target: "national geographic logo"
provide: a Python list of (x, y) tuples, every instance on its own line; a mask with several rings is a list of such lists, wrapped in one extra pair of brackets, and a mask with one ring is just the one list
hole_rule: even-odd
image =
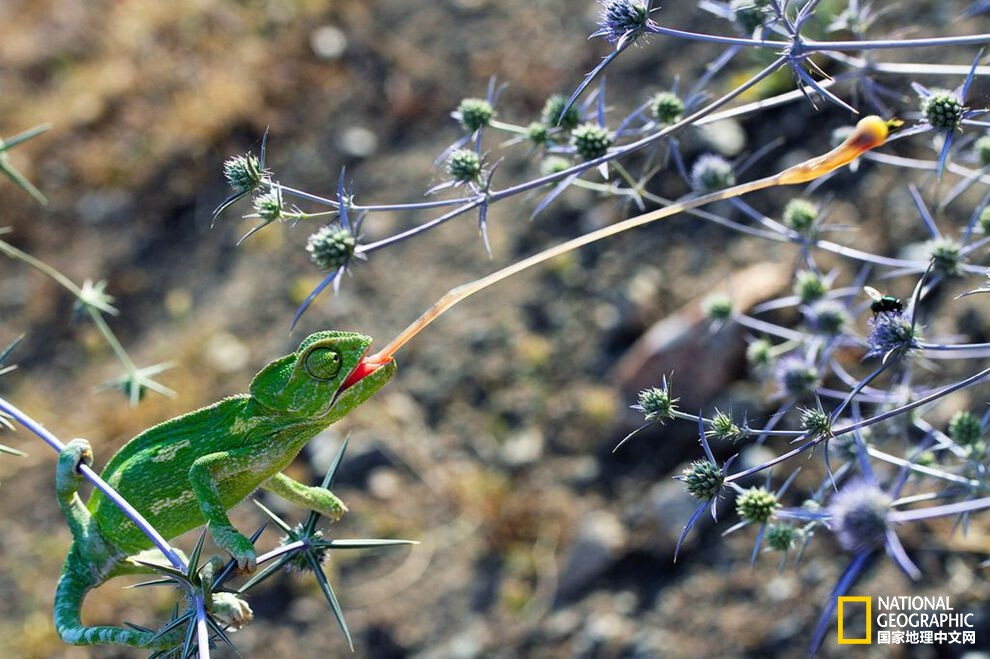
[[(868, 645), (874, 642), (873, 628), (876, 628), (876, 643), (888, 645), (912, 644), (943, 645), (972, 645), (976, 643), (973, 613), (955, 612), (948, 597), (896, 596), (876, 596), (876, 616), (874, 616), (873, 597), (869, 596), (846, 596), (837, 598), (837, 644), (842, 645)], [(847, 637), (847, 625), (856, 629), (865, 628), (864, 636)], [(860, 620), (864, 621), (862, 626), (855, 623)]]
[[(869, 596), (845, 596), (838, 598), (838, 608), (837, 612), (838, 622), (837, 642), (841, 645), (853, 645), (872, 644), (872, 639), (871, 629), (872, 621), (872, 598)], [(865, 636), (862, 638), (847, 638), (844, 633), (845, 607), (847, 603), (865, 604)]]

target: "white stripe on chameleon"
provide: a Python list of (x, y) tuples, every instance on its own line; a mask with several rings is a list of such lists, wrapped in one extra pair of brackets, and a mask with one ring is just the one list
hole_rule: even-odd
[(149, 511), (153, 516), (157, 515), (163, 511), (186, 503), (195, 499), (194, 493), (190, 490), (186, 490), (176, 497), (162, 499), (155, 502), (149, 506)]
[(227, 434), (235, 436), (244, 433), (258, 425), (259, 420), (255, 419), (250, 419), (236, 418)]
[(158, 450), (156, 454), (151, 459), (152, 462), (165, 462), (174, 459), (178, 451), (191, 445), (191, 441), (187, 439), (166, 446)]

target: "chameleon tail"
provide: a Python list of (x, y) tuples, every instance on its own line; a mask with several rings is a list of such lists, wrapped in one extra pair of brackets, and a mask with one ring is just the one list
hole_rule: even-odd
[(56, 587), (54, 606), (54, 621), (57, 632), (65, 643), (73, 645), (119, 644), (137, 647), (149, 647), (153, 645), (154, 633), (112, 626), (83, 626), (80, 616), (84, 599), (89, 590), (99, 585), (104, 581), (93, 574), (79, 554), (80, 549), (78, 543), (74, 542), (64, 564), (62, 573)]

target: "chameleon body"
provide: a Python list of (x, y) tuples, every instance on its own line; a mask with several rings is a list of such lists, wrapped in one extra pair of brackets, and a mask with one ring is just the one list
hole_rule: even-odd
[[(232, 526), (226, 512), (260, 486), (303, 507), (337, 520), (347, 509), (329, 490), (300, 484), (281, 473), (315, 435), (369, 398), (396, 373), (394, 360), (368, 367), (364, 358), (372, 339), (355, 333), (328, 331), (307, 336), (297, 351), (270, 363), (252, 380), (250, 391), (164, 422), (137, 435), (109, 460), (101, 476), (128, 500), (164, 537), (171, 538), (206, 523), (215, 542), (230, 554), (241, 569), (254, 570), (257, 558), (251, 541)], [(79, 617), (86, 592), (114, 577), (151, 571), (128, 559), (153, 547), (150, 541), (112, 502), (96, 490), (85, 505), (77, 493), (82, 482), (78, 464), (92, 461), (92, 453), (86, 440), (71, 441), (59, 458), (56, 475), (57, 496), (74, 538), (55, 592), (54, 617), (57, 630), (64, 642), (81, 645), (111, 643), (143, 647), (169, 644), (167, 639), (155, 639), (151, 632), (108, 626), (83, 626)]]

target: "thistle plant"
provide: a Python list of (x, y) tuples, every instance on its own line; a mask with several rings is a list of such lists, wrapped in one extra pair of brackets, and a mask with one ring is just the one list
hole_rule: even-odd
[[(463, 214), (477, 213), (487, 248), (484, 218), (491, 205), (538, 190), (531, 217), (538, 216), (569, 190), (587, 190), (637, 209), (672, 203), (657, 190), (661, 171), (680, 181), (689, 198), (731, 188), (765, 152), (731, 162), (723, 154), (687, 151), (681, 138), (721, 119), (760, 116), (764, 109), (807, 101), (819, 112), (874, 112), (890, 117), (889, 99), (915, 89), (919, 109), (888, 125), (900, 131), (893, 139), (924, 144), (923, 134), (934, 138), (935, 153), (930, 161), (871, 152), (851, 168), (874, 166), (905, 174), (935, 171), (937, 183), (949, 172), (958, 179), (933, 212), (914, 181), (903, 190), (918, 212), (917, 228), (929, 238), (922, 249), (893, 255), (864, 249), (829, 221), (829, 196), (816, 194), (821, 181), (786, 199), (782, 209), (760, 208), (736, 197), (727, 208), (690, 211), (694, 218), (792, 250), (798, 262), (790, 295), (741, 311), (724, 295), (706, 297), (701, 310), (714, 331), (736, 324), (751, 336), (746, 354), (752, 377), (764, 380), (771, 416), (759, 425), (719, 412), (691, 414), (677, 408), (678, 392), (667, 377), (641, 391), (633, 408), (642, 414), (642, 424), (615, 448), (646, 431), (686, 421), (697, 425), (704, 455), (693, 459), (680, 476), (688, 496), (700, 503), (677, 544), (677, 553), (689, 528), (728, 491), (736, 492), (739, 523), (730, 530), (759, 526), (751, 560), (756, 561), (761, 548), (801, 558), (809, 546), (829, 536), (854, 558), (834, 591), (810, 644), (816, 649), (834, 610), (834, 595), (849, 591), (875, 553), (884, 551), (913, 579), (920, 575), (894, 531), (897, 525), (938, 516), (972, 516), (990, 506), (983, 438), (986, 421), (960, 415), (946, 432), (937, 430), (924, 416), (950, 394), (987, 383), (990, 369), (936, 377), (947, 358), (963, 364), (990, 356), (990, 344), (946, 341), (926, 325), (952, 308), (937, 292), (959, 278), (974, 294), (990, 290), (972, 279), (987, 276), (985, 237), (990, 231), (990, 193), (973, 207), (964, 192), (986, 186), (985, 171), (965, 168), (966, 159), (988, 166), (986, 136), (967, 146), (956, 136), (986, 128), (986, 114), (969, 95), (975, 77), (986, 74), (979, 48), (990, 42), (990, 34), (892, 39), (870, 36), (877, 15), (866, 3), (852, 2), (832, 14), (821, 2), (700, 2), (703, 9), (733, 23), (726, 33), (697, 33), (667, 24), (663, 6), (646, 0), (600, 0), (596, 36), (606, 43), (607, 55), (565, 96), (549, 95), (539, 116), (510, 123), (511, 109), (499, 107), (494, 80), (485, 99), (466, 97), (452, 113), (465, 135), (438, 159), (459, 196), (414, 203), (358, 204), (351, 194), (328, 199), (268, 181), (284, 195), (346, 213), (396, 211), (438, 213), (418, 226), (352, 249), (361, 257), (432, 230)], [(620, 117), (607, 100), (603, 71), (616, 67), (631, 45), (647, 49), (658, 39), (700, 42), (713, 48), (712, 63), (689, 94), (680, 95), (677, 81), (657, 81), (659, 88)], [(498, 186), (493, 172), (483, 173), (490, 134), (507, 133), (499, 163), (514, 145), (523, 144), (542, 161), (531, 178)], [(709, 443), (758, 444), (776, 452), (776, 457), (738, 471), (717, 460)], [(737, 52), (763, 53), (765, 67), (722, 95), (700, 93), (728, 71)], [(820, 484), (801, 507), (787, 507), (800, 458), (818, 448)], [(956, 48), (971, 64), (919, 66), (895, 60), (899, 50), (933, 48)], [(771, 76), (786, 72), (796, 81), (796, 88), (741, 105), (735, 100)], [(883, 434), (868, 431), (900, 421), (900, 448), (884, 445)], [(913, 292), (906, 305), (893, 295), (870, 301), (879, 285)], [(961, 212), (970, 222), (943, 233), (943, 227)], [(934, 375), (922, 376), (912, 364), (932, 365)], [(763, 485), (742, 484), (759, 473), (767, 474)], [(774, 490), (770, 469), (784, 478)], [(904, 77), (932, 78), (932, 87)], [(838, 31), (855, 35), (847, 41), (833, 38)], [(830, 63), (830, 76), (819, 69), (822, 60)], [(852, 133), (837, 129), (838, 144)], [(821, 263), (842, 263), (826, 273)], [(905, 487), (919, 491), (902, 497)]]
[[(488, 215), (497, 204), (521, 222), (491, 230), (514, 232), (526, 216), (536, 221), (567, 194), (577, 200), (604, 199), (635, 217), (617, 223), (615, 233), (660, 218), (665, 209), (681, 210), (725, 241), (745, 235), (792, 262), (791, 280), (770, 298), (744, 307), (731, 294), (697, 295), (696, 320), (707, 336), (729, 329), (745, 337), (746, 376), (763, 409), (753, 420), (714, 408), (686, 412), (672, 377), (665, 375), (631, 401), (641, 425), (615, 445), (649, 442), (688, 422), (698, 438), (678, 478), (694, 508), (676, 542), (673, 559), (707, 512), (717, 524), (719, 503), (733, 498), (731, 532), (752, 539), (751, 564), (763, 554), (778, 554), (797, 571), (809, 560), (836, 560), (843, 568), (806, 639), (813, 654), (827, 637), (838, 598), (864, 582), (869, 564), (887, 559), (910, 580), (921, 579), (914, 534), (925, 534), (927, 552), (951, 553), (947, 537), (924, 522), (944, 517), (961, 534), (990, 508), (986, 399), (990, 344), (958, 320), (969, 296), (990, 292), (987, 249), (990, 233), (988, 112), (971, 89), (989, 73), (982, 50), (990, 41), (989, 34), (931, 36), (907, 19), (858, 1), (702, 0), (691, 10), (723, 21), (701, 33), (675, 25), (661, 4), (652, 0), (599, 0), (596, 25), (587, 27), (601, 61), (589, 71), (573, 71), (523, 112), (502, 100), (503, 84), (481, 81), (448, 111), (454, 139), (437, 154), (424, 199), (387, 200), (388, 190), (370, 190), (344, 171), (325, 174), (337, 189), (313, 192), (291, 186), (269, 167), (267, 133), (258, 152), (233, 155), (221, 167), (231, 192), (217, 207), (214, 220), (242, 205), (255, 225), (240, 241), (275, 227), (304, 227), (306, 260), (322, 277), (300, 304), (291, 325), (307, 313), (319, 313), (322, 293), (340, 288), (345, 274), (392, 245), (418, 240), (463, 216), (477, 223), (480, 244), (464, 248), (491, 255)], [(250, 616), (239, 595), (284, 567), (312, 573), (341, 631), (354, 647), (341, 605), (322, 566), (339, 549), (400, 544), (406, 541), (328, 539), (315, 512), (297, 526), (262, 508), (283, 536), (280, 548), (257, 558), (262, 572), (236, 591), (228, 585), (236, 563), (201, 559), (201, 541), (186, 561), (141, 516), (129, 516), (169, 560), (152, 584), (178, 588), (183, 602), (162, 633), (184, 657), (196, 647), (201, 654)], [(802, 125), (809, 148), (836, 138), (835, 148), (870, 135), (847, 125), (853, 114), (872, 117), (882, 126), (882, 139), (826, 172), (818, 170), (828, 158), (782, 154), (815, 176), (776, 181), (776, 194), (745, 200), (731, 190), (779, 155), (780, 143), (732, 150), (729, 138), (707, 136), (714, 125), (745, 120), (743, 131), (774, 120), (777, 112)], [(147, 390), (168, 393), (154, 378), (162, 366), (137, 368), (105, 322), (116, 310), (103, 282), (76, 283), (3, 240), (0, 251), (46, 274), (76, 297), (76, 313), (92, 320), (126, 369), (114, 383), (136, 403)], [(656, 43), (690, 44), (710, 50), (705, 66), (670, 77), (660, 75), (628, 99), (618, 96), (609, 82), (628, 74), (622, 62), (633, 47), (647, 54)], [(19, 423), (61, 449), (60, 442), (2, 398), (0, 424)], [(387, 215), (409, 217), (413, 225), (364, 235), (361, 228)], [(0, 170), (41, 201), (40, 194), (1, 157)], [(921, 65), (904, 53), (923, 52), (960, 62)], [(897, 194), (901, 202), (871, 209), (870, 197)], [(85, 466), (79, 470), (111, 498), (116, 493)], [(854, 233), (849, 205), (870, 209)], [(893, 34), (915, 31), (921, 36), (894, 39), (878, 33), (880, 23)], [(30, 132), (0, 143), (0, 153), (31, 137)], [(986, 2), (963, 3), (974, 16), (987, 11)], [(322, 485), (328, 488), (340, 463), (342, 448)], [(881, 226), (897, 244), (883, 244)], [(701, 263), (726, 256), (702, 253)]]

